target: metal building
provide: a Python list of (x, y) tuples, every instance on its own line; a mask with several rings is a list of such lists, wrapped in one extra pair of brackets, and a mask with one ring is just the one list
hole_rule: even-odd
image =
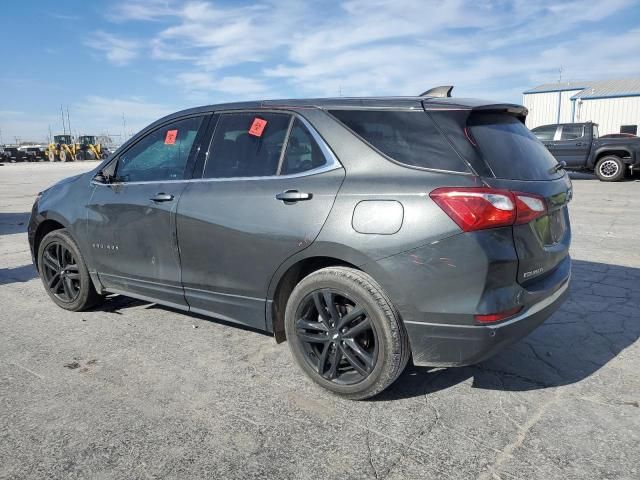
[(529, 128), (547, 124), (591, 121), (598, 124), (600, 134), (619, 133), (640, 134), (638, 126), (640, 122), (640, 78), (634, 79), (606, 80), (601, 81), (567, 82), (548, 84), (544, 84), (523, 92), (523, 105), (527, 107), (529, 111), (526, 123)]

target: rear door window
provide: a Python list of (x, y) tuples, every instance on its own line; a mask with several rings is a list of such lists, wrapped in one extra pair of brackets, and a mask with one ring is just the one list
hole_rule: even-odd
[(311, 134), (305, 127), (300, 120), (296, 119), (293, 124), (290, 134), (280, 173), (283, 175), (297, 174), (318, 168), (326, 164), (327, 161), (317, 142), (316, 142)]
[(563, 125), (560, 140), (572, 140), (580, 138), (584, 136), (584, 125)]
[(424, 111), (389, 111), (367, 110), (333, 110), (329, 112), (363, 140), (384, 155), (394, 161), (407, 166), (467, 173), (471, 170), (455, 151), (430, 118)]
[(217, 123), (209, 152), (209, 156), (204, 169), (204, 178), (237, 178), (271, 176), (276, 174), (285, 139), (291, 119), (291, 115), (275, 113), (229, 113), (221, 115)]

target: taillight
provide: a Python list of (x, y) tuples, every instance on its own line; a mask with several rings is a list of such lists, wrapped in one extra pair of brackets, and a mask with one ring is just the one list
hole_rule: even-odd
[(536, 218), (540, 217), (546, 213), (546, 201), (541, 197), (526, 193), (514, 192), (516, 203), (517, 216), (515, 224), (523, 224), (528, 223)]
[(546, 213), (546, 205), (543, 198), (532, 194), (487, 188), (468, 188), (446, 187), (437, 189), (431, 192), (430, 196), (464, 232), (508, 226), (526, 223)]

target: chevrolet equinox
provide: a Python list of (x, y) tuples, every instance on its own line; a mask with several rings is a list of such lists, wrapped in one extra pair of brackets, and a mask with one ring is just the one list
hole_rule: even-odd
[(311, 379), (335, 393), (354, 400), (375, 396), (398, 378), (410, 358), (418, 366), (460, 366), (480, 362), (529, 333), (553, 313), (566, 297), (570, 275), (568, 203), (573, 192), (568, 176), (543, 145), (523, 124), (528, 110), (518, 105), (454, 98), (435, 89), (417, 97), (312, 99), (234, 103), (195, 108), (170, 115), (143, 129), (92, 171), (61, 181), (37, 195), (27, 230), (33, 259), (49, 296), (61, 308), (77, 312), (97, 305), (108, 293), (125, 295), (274, 333), (277, 342), (288, 340), (294, 360)]

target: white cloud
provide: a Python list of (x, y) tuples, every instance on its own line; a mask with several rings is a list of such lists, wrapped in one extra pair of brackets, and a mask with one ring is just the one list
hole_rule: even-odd
[(104, 53), (109, 62), (117, 66), (125, 66), (138, 57), (141, 45), (137, 41), (125, 39), (115, 35), (102, 31), (98, 31), (89, 36), (85, 43), (88, 46)]
[(173, 10), (170, 5), (171, 2), (164, 0), (131, 0), (118, 4), (107, 13), (107, 18), (115, 22), (142, 21), (155, 21), (172, 14)]
[[(155, 33), (143, 42), (124, 41), (115, 42), (103, 32), (100, 45), (115, 64), (129, 62), (143, 49), (155, 61), (174, 62), (176, 73), (168, 80), (166, 74), (161, 81), (180, 86), (186, 95), (209, 97), (254, 97), (263, 95), (290, 96), (289, 90), (297, 94), (324, 95), (415, 94), (432, 85), (454, 83), (470, 94), (480, 92), (499, 97), (530, 86), (531, 82), (553, 81), (561, 64), (566, 76), (594, 77), (615, 71), (615, 76), (639, 74), (640, 66), (623, 58), (634, 53), (631, 47), (638, 44), (634, 32), (617, 31), (615, 37), (597, 29), (610, 16), (639, 3), (635, 0), (573, 0), (569, 2), (517, 0), (446, 0), (347, 0), (335, 4), (323, 1), (265, 0), (239, 5), (216, 1), (131, 0), (112, 8), (108, 17), (121, 22), (148, 22)], [(576, 49), (577, 37), (590, 41), (586, 49)], [(601, 52), (596, 66), (593, 61), (595, 51)]]

